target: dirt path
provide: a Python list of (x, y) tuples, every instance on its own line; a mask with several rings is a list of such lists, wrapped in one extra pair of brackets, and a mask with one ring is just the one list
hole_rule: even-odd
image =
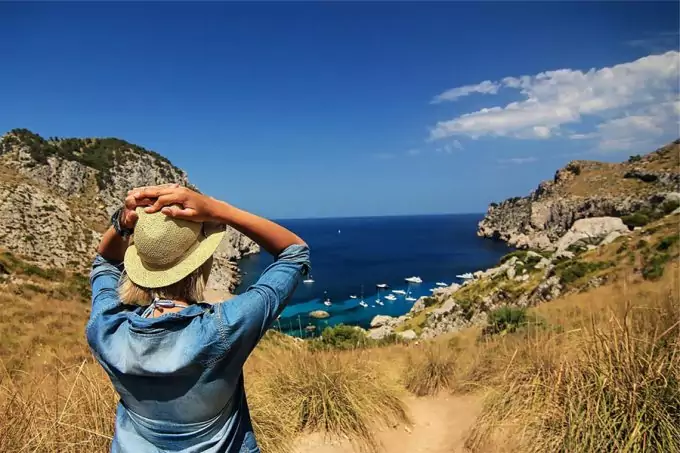
[[(406, 402), (414, 423), (410, 428), (401, 427), (393, 429), (384, 429), (376, 435), (382, 444), (386, 453), (465, 453), (464, 442), (467, 430), (471, 427), (481, 408), (481, 398), (475, 395), (459, 396), (442, 395), (437, 397), (421, 398), (408, 398)], [(319, 434), (313, 434), (301, 438), (298, 446), (294, 453), (359, 453), (358, 449), (353, 448), (348, 441), (332, 441)]]

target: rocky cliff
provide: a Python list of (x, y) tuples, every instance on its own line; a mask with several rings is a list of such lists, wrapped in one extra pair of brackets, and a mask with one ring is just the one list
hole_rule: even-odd
[[(0, 137), (0, 204), (3, 214), (0, 218), (0, 245), (37, 264), (61, 268), (68, 267), (82, 271), (88, 267), (101, 234), (107, 227), (110, 214), (119, 207), (129, 188), (174, 182), (190, 186), (186, 173), (159, 154), (115, 138), (56, 138), (45, 139), (27, 129), (15, 129)], [(257, 245), (237, 232), (231, 229), (216, 254), (214, 271), (209, 286), (216, 290), (231, 291), (238, 283), (238, 271), (234, 262), (243, 255), (260, 251)]]
[(540, 183), (537, 189), (528, 196), (511, 198), (499, 204), (491, 203), (485, 217), (480, 223), (477, 235), (502, 240), (517, 248), (533, 248), (553, 250), (558, 239), (568, 231), (575, 221), (582, 218), (610, 216), (615, 217), (637, 216), (658, 217), (669, 197), (668, 192), (677, 192), (680, 185), (680, 139), (644, 156), (632, 156), (626, 163), (607, 163), (591, 161), (574, 161), (557, 171), (553, 180)]

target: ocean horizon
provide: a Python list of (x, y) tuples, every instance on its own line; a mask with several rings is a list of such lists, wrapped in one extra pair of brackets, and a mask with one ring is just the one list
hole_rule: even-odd
[[(430, 290), (437, 287), (437, 283), (459, 283), (463, 281), (455, 276), (491, 267), (505, 254), (512, 250), (503, 243), (477, 237), (476, 228), (484, 213), (471, 214), (440, 214), (355, 217), (335, 217), (277, 220), (283, 225), (300, 235), (309, 245), (311, 250), (313, 283), (299, 285), (290, 302), (274, 326), (278, 331), (299, 336), (318, 335), (325, 327), (340, 324), (355, 325), (367, 328), (375, 315), (399, 316), (409, 311), (414, 302), (406, 299), (409, 294), (414, 299), (431, 294)], [(274, 259), (265, 252), (248, 256), (238, 262), (244, 279), (235, 292), (242, 292), (255, 282), (261, 273)], [(311, 318), (308, 313), (316, 310), (326, 310), (331, 316), (322, 320)], [(404, 279), (413, 276), (421, 278), (421, 284), (410, 284)], [(361, 307), (362, 289), (367, 307)], [(389, 285), (385, 290), (378, 289), (377, 284)], [(397, 300), (384, 299), (391, 293)], [(311, 333), (307, 330), (308, 326), (315, 326)], [(332, 305), (323, 305), (327, 298)], [(393, 289), (407, 294), (392, 293)]]

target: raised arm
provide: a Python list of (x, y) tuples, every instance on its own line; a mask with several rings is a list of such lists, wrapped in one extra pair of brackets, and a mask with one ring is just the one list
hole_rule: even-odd
[(160, 211), (169, 216), (199, 222), (214, 222), (229, 225), (253, 240), (272, 255), (277, 256), (288, 247), (292, 245), (305, 245), (304, 241), (295, 234), (284, 227), (266, 219), (232, 206), (227, 203), (195, 192), (185, 187), (171, 186), (155, 186), (135, 189), (128, 194), (141, 204), (150, 199), (155, 201), (144, 210), (149, 213)]

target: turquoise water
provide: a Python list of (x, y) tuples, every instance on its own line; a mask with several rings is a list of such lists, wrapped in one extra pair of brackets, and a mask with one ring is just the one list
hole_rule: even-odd
[[(435, 288), (437, 282), (460, 282), (456, 275), (490, 267), (497, 263), (500, 257), (512, 250), (504, 244), (476, 237), (476, 224), (483, 218), (481, 214), (457, 215), (285, 220), (279, 222), (300, 235), (310, 246), (312, 253), (312, 274), (315, 280), (314, 284), (300, 284), (289, 305), (274, 326), (290, 334), (306, 334), (305, 327), (311, 324), (317, 327), (317, 333), (327, 325), (346, 324), (367, 327), (374, 316), (380, 314), (399, 316), (409, 311), (413, 303), (405, 300), (405, 296), (396, 294), (398, 300), (388, 301), (383, 298), (394, 289), (409, 290), (414, 298), (431, 294), (430, 289)], [(242, 291), (255, 281), (261, 272), (273, 259), (265, 253), (242, 259), (238, 264), (246, 274), (237, 292)], [(317, 320), (307, 316), (313, 310), (325, 310), (332, 316), (324, 320)], [(374, 302), (378, 296), (377, 283), (389, 284), (389, 289), (381, 293), (382, 307)], [(414, 275), (422, 278), (423, 284), (409, 284), (403, 279)], [(362, 284), (368, 308), (359, 306)], [(322, 304), (326, 293), (333, 304), (329, 307)], [(358, 295), (357, 299), (350, 299), (351, 294)]]

